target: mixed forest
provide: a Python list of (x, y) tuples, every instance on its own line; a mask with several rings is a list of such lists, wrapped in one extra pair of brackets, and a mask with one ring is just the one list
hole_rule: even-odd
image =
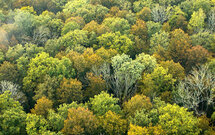
[(0, 135), (127, 135), (215, 135), (215, 0), (0, 0)]

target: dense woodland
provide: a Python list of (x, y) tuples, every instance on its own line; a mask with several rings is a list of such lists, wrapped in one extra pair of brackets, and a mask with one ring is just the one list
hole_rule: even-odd
[(105, 135), (215, 135), (215, 0), (0, 0), (0, 135)]

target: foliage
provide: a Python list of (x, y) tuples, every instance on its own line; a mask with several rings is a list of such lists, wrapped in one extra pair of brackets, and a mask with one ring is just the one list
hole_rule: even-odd
[(170, 74), (168, 73), (168, 69), (166, 69), (160, 66), (157, 66), (151, 74), (146, 74), (146, 72), (143, 76), (143, 80), (141, 80), (141, 84), (140, 86), (143, 93), (145, 95), (151, 98), (152, 100), (155, 97), (159, 96), (162, 92), (168, 91), (172, 91), (174, 88), (174, 84), (176, 80), (173, 78), (172, 74)]
[(63, 133), (68, 134), (91, 134), (96, 133), (97, 127), (98, 127), (98, 123), (97, 119), (93, 114), (92, 112), (87, 109), (80, 107), (76, 109), (74, 108), (72, 108), (68, 110), (68, 117), (64, 122), (64, 128), (62, 130)]
[(200, 129), (196, 127), (196, 124), (198, 124), (198, 119), (192, 115), (192, 112), (188, 112), (187, 109), (184, 108), (174, 104), (175, 105), (168, 104), (164, 107), (161, 107), (157, 110), (159, 110), (159, 126), (160, 124), (163, 130), (164, 130), (166, 134), (199, 134), (200, 130)]
[(71, 66), (71, 61), (67, 58), (63, 58), (62, 60), (56, 59), (58, 58), (49, 57), (49, 55), (48, 54), (43, 52), (36, 56), (35, 58), (31, 59), (27, 73), (27, 76), (23, 79), (24, 87), (27, 91), (31, 91), (35, 89), (38, 84), (42, 82), (44, 78), (43, 76), (48, 75), (51, 77), (53, 77), (55, 76), (60, 78), (67, 77), (67, 78), (74, 77), (75, 73), (74, 74), (74, 70)]
[(209, 109), (211, 104), (213, 104), (214, 100), (214, 90), (213, 90), (215, 86), (214, 79), (214, 75), (209, 69), (208, 71), (208, 66), (201, 66), (198, 68), (194, 68), (190, 73), (185, 79), (185, 80), (180, 83), (176, 92), (176, 94), (175, 99), (176, 103), (182, 104), (185, 107), (194, 111), (196, 113), (194, 114), (200, 115), (206, 113), (207, 113), (207, 109)]
[(200, 8), (199, 11), (195, 12), (193, 12), (192, 16), (188, 25), (188, 29), (191, 31), (195, 32), (199, 32), (199, 31), (203, 30), (203, 29), (205, 25), (204, 21), (205, 21), (206, 16), (203, 10)]
[(103, 24), (109, 28), (111, 28), (109, 29), (113, 32), (119, 32), (123, 34), (128, 34), (130, 29), (130, 27), (129, 22), (125, 19), (117, 17), (111, 17), (113, 18), (109, 18), (103, 19), (105, 20), (101, 23)]
[(131, 99), (126, 102), (124, 102), (123, 106), (123, 110), (126, 115), (126, 116), (130, 117), (128, 116), (134, 116), (135, 114), (135, 112), (139, 111), (144, 109), (149, 110), (152, 108), (152, 104), (149, 98), (143, 95), (135, 95), (135, 96), (131, 98)]
[(90, 98), (90, 100), (89, 104), (90, 108), (94, 113), (94, 114), (99, 115), (104, 115), (106, 112), (111, 111), (115, 113), (119, 114), (121, 110), (120, 111), (120, 107), (118, 104), (117, 106), (118, 100), (117, 98), (113, 98), (113, 95), (109, 95), (109, 94), (103, 91), (98, 95), (94, 95), (96, 96), (94, 98)]
[(152, 35), (152, 37), (150, 39), (150, 53), (154, 53), (154, 52), (158, 51), (159, 47), (159, 46), (165, 49), (166, 51), (169, 45), (170, 40), (170, 36), (168, 32), (163, 31), (159, 31), (161, 32), (158, 32)]
[(117, 114), (111, 111), (108, 111), (104, 116), (100, 117), (100, 122), (102, 127), (105, 132), (106, 133), (112, 135), (118, 134), (122, 134), (126, 132), (127, 126), (127, 122), (126, 120), (121, 118), (120, 115)]
[(97, 47), (103, 47), (109, 49), (109, 48), (114, 49), (118, 50), (117, 51), (117, 52), (122, 53), (128, 53), (132, 50), (133, 42), (128, 36), (124, 35), (123, 35), (119, 32), (115, 32), (117, 33), (109, 33), (103, 34), (97, 38), (98, 40), (98, 44), (99, 46)]
[(49, 110), (52, 109), (53, 102), (45, 97), (41, 97), (43, 98), (38, 99), (36, 104), (35, 105), (35, 106), (32, 110), (31, 108), (31, 112), (32, 114), (41, 115), (45, 117), (47, 117), (48, 113)]
[(71, 79), (73, 78), (69, 79), (63, 78), (57, 91), (58, 92), (59, 100), (60, 103), (71, 103), (73, 101), (81, 101), (83, 97), (82, 96), (82, 90), (81, 92), (82, 87), (82, 83), (76, 79)]
[(4, 61), (0, 66), (0, 78), (1, 82), (3, 80), (11, 81), (12, 82), (16, 82), (18, 78), (17, 79), (18, 75), (17, 69), (15, 65), (10, 63), (11, 62)]
[(11, 93), (12, 92), (6, 91), (4, 93), (0, 95), (0, 109), (1, 107), (0, 116), (0, 130), (1, 128), (0, 134), (25, 134), (25, 122), (26, 114), (23, 110), (22, 106), (20, 105), (18, 101), (15, 101), (15, 100), (11, 98)]
[(135, 85), (137, 80), (141, 78), (141, 74), (146, 67), (141, 63), (136, 60), (132, 60), (128, 55), (122, 54), (123, 55), (118, 55), (112, 58), (112, 65), (114, 70), (114, 74), (112, 80), (111, 79), (112, 87), (113, 91), (114, 89), (114, 93), (120, 100), (121, 101), (128, 99), (128, 97), (133, 95), (135, 92)]

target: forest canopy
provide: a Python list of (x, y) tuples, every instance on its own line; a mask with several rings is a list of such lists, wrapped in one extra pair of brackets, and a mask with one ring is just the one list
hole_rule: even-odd
[(133, 135), (215, 135), (215, 0), (0, 0), (0, 135)]

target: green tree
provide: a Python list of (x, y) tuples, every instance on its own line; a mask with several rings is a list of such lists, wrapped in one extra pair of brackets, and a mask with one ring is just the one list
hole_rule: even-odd
[(128, 55), (122, 54), (123, 55), (118, 55), (112, 58), (112, 66), (114, 71), (113, 78), (111, 81), (112, 90), (113, 90), (115, 95), (119, 98), (121, 102), (127, 99), (134, 94), (135, 94), (135, 85), (137, 80), (141, 78), (141, 75), (145, 68), (145, 66), (139, 62), (135, 60), (132, 60)]
[(126, 133), (127, 127), (127, 122), (126, 120), (121, 118), (121, 116), (111, 111), (108, 111), (106, 114), (100, 117), (100, 122), (101, 126), (103, 129), (105, 133), (112, 135), (118, 134), (122, 134)]
[(152, 16), (152, 20), (155, 22), (160, 22), (162, 25), (168, 18), (167, 12), (165, 8), (165, 7), (158, 5), (156, 5), (152, 10), (151, 12)]
[(144, 7), (141, 11), (136, 14), (137, 18), (145, 21), (151, 21), (151, 17), (152, 19), (151, 14), (151, 9), (147, 7)]
[(187, 109), (184, 108), (174, 104), (175, 105), (168, 104), (164, 107), (162, 107), (158, 108), (159, 114), (159, 120), (158, 124), (161, 125), (162, 129), (164, 130), (166, 134), (199, 134), (200, 130), (200, 129), (195, 126), (198, 124), (198, 120), (197, 118), (193, 116), (192, 112), (188, 112)]
[(195, 33), (200, 31), (204, 29), (205, 25), (205, 22), (206, 16), (203, 10), (200, 8), (197, 12), (193, 12), (193, 13), (188, 25), (188, 30), (189, 28), (190, 32), (194, 32)]
[(35, 16), (32, 14), (28, 12), (20, 10), (16, 10), (16, 16), (14, 18), (14, 23), (16, 27), (17, 25), (18, 30), (17, 30), (20, 35), (21, 37), (21, 35), (32, 36), (35, 25)]
[(109, 18), (103, 19), (105, 20), (101, 23), (103, 24), (109, 28), (111, 28), (109, 29), (113, 32), (119, 32), (123, 34), (128, 34), (130, 30), (130, 26), (129, 22), (125, 19), (117, 17), (111, 17), (113, 18)]
[(210, 33), (211, 32), (200, 32), (195, 34), (194, 33), (191, 37), (193, 47), (194, 46), (195, 46), (199, 45), (203, 47), (209, 51), (214, 53), (215, 51), (215, 45), (214, 47), (215, 39), (215, 35)]
[(168, 91), (172, 91), (174, 88), (174, 84), (176, 80), (173, 78), (172, 74), (170, 74), (168, 73), (168, 69), (166, 69), (160, 66), (157, 66), (151, 74), (146, 74), (146, 72), (143, 76), (143, 80), (139, 81), (141, 82), (141, 84), (140, 86), (143, 94), (153, 99), (158, 96), (163, 92)]
[(79, 45), (83, 46), (87, 46), (89, 45), (88, 32), (83, 30), (73, 30), (75, 31), (71, 31), (59, 38), (59, 43), (62, 48), (65, 47), (63, 48), (70, 47), (72, 50), (75, 46)]
[(9, 63), (11, 62), (5, 61), (0, 65), (0, 78), (1, 82), (3, 80), (5, 80), (13, 82), (17, 82), (18, 78), (18, 74), (16, 65)]
[(55, 106), (58, 102), (57, 101), (57, 88), (59, 88), (60, 82), (61, 79), (60, 79), (56, 77), (51, 77), (47, 75), (44, 78), (45, 81), (38, 84), (36, 89), (35, 92), (35, 96), (32, 98), (35, 100), (37, 100), (45, 96), (46, 97), (51, 100), (53, 101), (53, 105)]
[(23, 108), (18, 101), (15, 101), (15, 100), (11, 98), (11, 93), (8, 91), (6, 91), (2, 94), (0, 94), (0, 109), (1, 107), (0, 115), (0, 130), (1, 128), (0, 134), (9, 134), (13, 135), (18, 134), (26, 134), (25, 129), (25, 124), (26, 114), (23, 110)]
[(143, 127), (149, 127), (147, 126), (152, 125), (154, 126), (158, 123), (159, 119), (159, 113), (157, 109), (148, 110), (144, 109), (140, 110), (137, 110), (134, 115), (134, 117), (129, 117), (129, 122), (135, 125)]
[(9, 47), (9, 48), (6, 54), (6, 59), (10, 61), (14, 61), (18, 59), (18, 58), (24, 54), (25, 50), (25, 48), (20, 44), (16, 45), (12, 47)]
[(147, 27), (148, 31), (147, 29), (148, 36), (150, 39), (152, 35), (160, 31), (162, 26), (161, 24), (157, 22), (158, 23), (151, 21), (149, 21), (145, 24), (147, 24)]
[(127, 35), (123, 35), (119, 32), (115, 32), (117, 33), (107, 33), (102, 35), (97, 38), (99, 47), (103, 47), (109, 49), (109, 48), (114, 49), (115, 49), (120, 53), (128, 53), (132, 50), (133, 42)]
[(62, 35), (64, 35), (71, 31), (73, 31), (77, 29), (78, 30), (80, 30), (80, 25), (76, 22), (73, 21), (66, 23), (62, 29)]
[(152, 37), (150, 39), (150, 53), (152, 53), (152, 54), (158, 50), (159, 48), (159, 46), (163, 48), (165, 49), (163, 50), (167, 50), (167, 49), (169, 45), (170, 40), (170, 36), (168, 32), (163, 31), (159, 31), (161, 32), (158, 32), (152, 35)]
[(139, 111), (143, 109), (150, 110), (151, 110), (152, 106), (152, 104), (149, 98), (143, 95), (136, 95), (129, 100), (123, 103), (123, 111), (127, 117), (132, 116), (132, 117), (134, 116), (136, 111)]
[[(70, 60), (67, 58), (65, 58), (65, 57), (60, 60), (56, 58), (51, 57), (50, 58), (48, 54), (43, 52), (44, 53), (39, 53), (35, 58), (31, 59), (27, 73), (27, 75), (23, 80), (23, 85), (25, 92), (27, 92), (29, 100), (32, 100), (32, 96), (34, 96), (34, 93), (33, 93), (37, 87), (40, 82), (41, 84), (44, 80), (44, 76), (46, 75), (48, 75), (51, 77), (56, 77), (60, 79), (63, 79), (63, 77), (70, 78), (75, 76), (75, 72), (73, 67), (72, 69), (72, 64)], [(30, 101), (30, 102), (31, 103), (33, 101)]]
[(91, 110), (97, 115), (103, 115), (110, 110), (111, 111), (115, 113), (119, 114), (121, 110), (120, 111), (120, 106), (117, 104), (119, 100), (120, 99), (114, 98), (113, 99), (113, 95), (109, 95), (109, 94), (103, 91), (98, 95), (95, 95), (94, 98), (90, 98), (90, 100), (89, 105)]
[(185, 70), (181, 65), (180, 63), (176, 63), (172, 60), (170, 61), (161, 61), (160, 64), (163, 68), (168, 69), (168, 74), (172, 74), (172, 77), (178, 81), (181, 80), (183, 80), (185, 76)]

